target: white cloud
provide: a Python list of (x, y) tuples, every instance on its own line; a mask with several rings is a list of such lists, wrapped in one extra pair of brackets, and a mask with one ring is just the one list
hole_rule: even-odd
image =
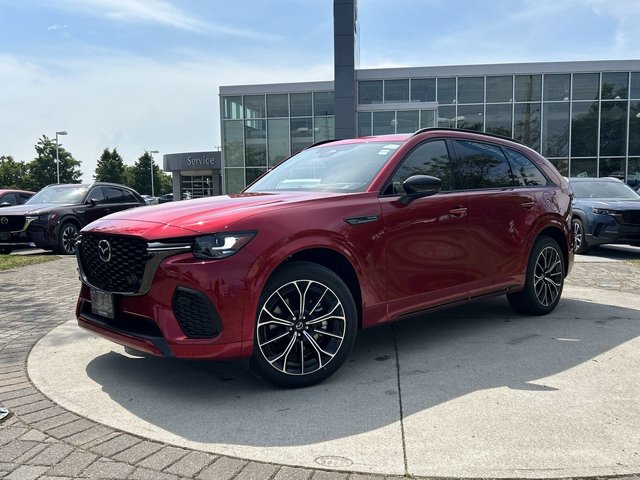
[(56, 130), (66, 130), (70, 134), (64, 138), (64, 146), (81, 162), (85, 180), (91, 180), (96, 161), (103, 149), (116, 147), (127, 163), (132, 164), (145, 150), (158, 149), (162, 154), (185, 151), (209, 150), (220, 144), (219, 107), (218, 86), (223, 85), (327, 80), (333, 77), (332, 65), (311, 65), (304, 68), (278, 66), (273, 64), (249, 65), (229, 58), (200, 56), (198, 61), (168, 64), (134, 56), (104, 55), (86, 56), (87, 60), (61, 61), (65, 68), (49, 64), (36, 65), (16, 56), (0, 55), (0, 103), (7, 114), (0, 116), (0, 154), (12, 155), (19, 160), (30, 160), (36, 155), (33, 146), (42, 134), (53, 136)]
[(47, 28), (48, 31), (54, 31), (66, 29), (68, 28), (68, 25), (65, 25), (55, 24), (48, 27)]

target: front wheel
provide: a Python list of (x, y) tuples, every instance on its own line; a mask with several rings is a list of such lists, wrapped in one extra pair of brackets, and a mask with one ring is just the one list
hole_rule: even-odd
[(585, 236), (585, 230), (583, 221), (579, 218), (574, 218), (572, 222), (574, 238), (574, 252), (578, 254), (583, 254), (588, 252), (589, 248), (587, 244)]
[(334, 272), (318, 264), (307, 262), (293, 262), (274, 275), (267, 284), (261, 295), (256, 321), (252, 367), (263, 379), (278, 386), (292, 388), (309, 386), (323, 381), (335, 372), (345, 361), (354, 343), (357, 330), (357, 312), (353, 298), (347, 286)]
[(515, 310), (522, 313), (541, 315), (550, 313), (559, 302), (563, 288), (565, 277), (563, 255), (557, 242), (552, 238), (543, 236), (537, 239), (532, 249), (527, 268), (525, 285), (522, 291), (507, 295), (508, 301)]
[(59, 231), (58, 240), (57, 253), (65, 255), (71, 255), (75, 254), (76, 247), (75, 245), (77, 236), (79, 232), (77, 227), (74, 223), (70, 222), (65, 222), (61, 227)]

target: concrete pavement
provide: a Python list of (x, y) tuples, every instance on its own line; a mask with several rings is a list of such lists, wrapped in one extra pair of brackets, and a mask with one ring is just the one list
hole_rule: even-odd
[[(70, 320), (78, 286), (71, 258), (59, 261), (0, 274), (0, 403), (11, 408), (17, 415), (0, 425), (0, 478), (48, 478), (52, 476), (98, 478), (347, 478), (355, 479), (393, 475), (468, 477), (547, 477), (629, 475), (640, 472), (640, 377), (638, 372), (640, 328), (639, 268), (622, 262), (577, 262), (560, 307), (550, 316), (539, 318), (514, 315), (502, 298), (412, 321), (362, 332), (349, 362), (331, 380), (312, 388), (294, 391), (275, 390), (247, 372), (242, 364), (199, 363), (128, 357), (119, 347), (79, 331)], [(29, 380), (24, 371), (29, 348), (56, 325), (60, 325), (35, 346), (29, 360)]]

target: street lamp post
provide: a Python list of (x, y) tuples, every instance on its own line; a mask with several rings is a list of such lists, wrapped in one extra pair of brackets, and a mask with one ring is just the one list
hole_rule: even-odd
[(67, 131), (56, 131), (56, 162), (57, 180), (57, 184), (61, 183), (60, 182), (60, 177), (59, 158), (59, 141), (58, 136), (61, 135), (67, 135)]
[(151, 197), (155, 196), (154, 193), (154, 162), (153, 155), (154, 153), (158, 153), (160, 152), (156, 150), (152, 150), (148, 153), (150, 153), (151, 159)]

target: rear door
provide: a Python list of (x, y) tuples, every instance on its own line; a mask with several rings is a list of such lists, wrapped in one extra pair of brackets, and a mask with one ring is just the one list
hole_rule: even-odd
[[(389, 316), (393, 317), (439, 304), (446, 303), (467, 298), (468, 270), (468, 224), (465, 193), (453, 190), (452, 166), (447, 143), (444, 139), (428, 140), (417, 146), (407, 155), (386, 186), (380, 199), (385, 229), (385, 262), (387, 274), (389, 309)], [(441, 193), (415, 200), (407, 205), (403, 205), (397, 200), (404, 192), (402, 182), (411, 176), (417, 174), (434, 176), (442, 180)]]
[(488, 143), (468, 140), (453, 140), (459, 184), (468, 194), (469, 254), (470, 295), (474, 297), (493, 292), (521, 283), (524, 272), (522, 266), (528, 256), (529, 231), (540, 214), (539, 189), (520, 184), (527, 181), (520, 172), (517, 180), (503, 150), (500, 146)]

